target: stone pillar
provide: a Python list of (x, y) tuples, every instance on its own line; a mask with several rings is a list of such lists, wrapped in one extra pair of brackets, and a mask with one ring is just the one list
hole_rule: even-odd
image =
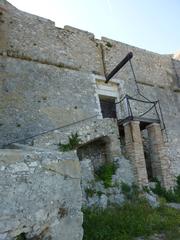
[(108, 136), (109, 140), (109, 142), (107, 148), (108, 146), (108, 152), (110, 152), (111, 156), (112, 158), (113, 156), (113, 158), (121, 155), (121, 154), (120, 139), (119, 141), (118, 136), (112, 134)]
[(148, 125), (147, 128), (149, 139), (150, 144), (151, 162), (152, 167), (153, 177), (157, 178), (161, 183), (163, 187), (168, 188), (172, 187), (173, 183), (172, 181), (172, 177), (170, 171), (170, 167), (169, 160), (167, 154), (167, 148), (164, 143), (163, 136), (161, 131), (160, 124), (154, 123)]
[(134, 176), (136, 184), (137, 184), (140, 186), (147, 185), (148, 183), (147, 173), (146, 168), (145, 160), (141, 134), (140, 130), (139, 123), (138, 121), (131, 121), (129, 122), (124, 124), (125, 137), (126, 151), (128, 157), (131, 161), (133, 168)]

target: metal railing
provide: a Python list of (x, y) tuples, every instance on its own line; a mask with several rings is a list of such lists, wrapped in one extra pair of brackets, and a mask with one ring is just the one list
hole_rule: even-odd
[(70, 123), (62, 126), (57, 127), (57, 128), (50, 129), (37, 134), (35, 134), (31, 136), (25, 138), (17, 139), (8, 143), (2, 145), (2, 148), (6, 148), (11, 145), (17, 143), (23, 142), (24, 143), (29, 140), (49, 133), (58, 130), (65, 128), (78, 123), (83, 122), (87, 120), (94, 119), (92, 118), (96, 118), (100, 115), (98, 114), (91, 116), (77, 121), (75, 122)]
[(118, 121), (122, 121), (127, 118), (133, 119), (138, 118), (143, 120), (143, 118), (149, 119), (149, 121), (159, 121), (159, 122), (161, 125), (161, 129), (163, 130), (165, 129), (165, 125), (162, 112), (161, 107), (159, 100), (155, 101), (151, 101), (147, 99), (144, 100), (132, 97), (128, 95), (126, 95), (118, 102), (116, 102), (117, 108), (119, 108), (119, 110), (120, 116), (117, 116), (118, 120)]

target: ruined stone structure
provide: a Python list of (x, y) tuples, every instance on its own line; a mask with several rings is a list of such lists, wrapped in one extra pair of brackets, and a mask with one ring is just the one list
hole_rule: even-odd
[[(82, 195), (79, 186), (80, 172), (77, 161), (76, 156), (68, 157), (63, 153), (56, 152), (60, 142), (66, 143), (71, 133), (77, 133), (81, 139), (81, 145), (77, 151), (82, 169), (82, 186), (84, 190), (93, 178), (93, 171), (106, 161), (114, 161), (118, 163), (117, 173), (113, 177), (115, 181), (134, 182), (140, 186), (147, 185), (153, 176), (158, 178), (166, 189), (173, 186), (173, 180), (180, 172), (180, 55), (162, 55), (150, 52), (119, 42), (106, 38), (96, 39), (92, 33), (66, 26), (62, 29), (55, 27), (55, 23), (49, 20), (20, 11), (6, 1), (0, 0), (0, 7), (0, 145), (2, 149), (0, 154), (1, 174), (1, 188), (8, 190), (3, 192), (3, 198), (6, 203), (1, 205), (0, 228), (0, 239), (10, 239), (24, 231), (31, 237), (44, 233), (44, 229), (48, 228), (47, 234), (51, 235), (52, 239), (59, 239), (57, 235), (62, 234), (62, 239), (74, 240), (82, 238), (82, 220), (80, 211)], [(113, 69), (126, 54), (131, 51), (135, 55), (132, 61), (140, 89), (146, 97), (152, 101), (160, 100), (162, 110), (166, 127), (167, 135), (161, 129), (160, 123), (150, 122), (142, 131), (140, 121), (131, 121), (124, 123), (119, 136), (119, 127), (116, 120), (123, 117), (123, 110), (117, 103), (126, 94), (133, 96), (137, 94), (131, 69), (129, 64), (125, 65), (108, 84), (105, 84), (105, 75)], [(39, 206), (33, 208), (31, 213), (26, 201), (30, 204), (28, 197), (30, 195), (39, 202)], [(121, 192), (115, 193), (107, 192), (111, 197), (111, 202), (121, 202)], [(69, 232), (61, 232), (57, 227), (58, 223), (66, 229), (70, 222), (73, 227), (74, 235)], [(18, 210), (21, 202), (22, 189), (27, 190), (22, 211), (24, 215)], [(20, 150), (12, 150), (14, 143), (30, 145), (31, 149), (19, 145)], [(135, 112), (141, 112), (144, 107), (134, 103), (133, 107)], [(6, 210), (10, 204), (7, 200), (8, 198), (15, 203), (11, 212)], [(100, 201), (105, 202), (106, 194), (102, 194)], [(52, 216), (47, 215), (43, 212), (53, 212)], [(17, 223), (15, 215), (22, 220)], [(51, 160), (56, 162), (51, 169)], [(150, 154), (146, 154), (145, 148), (149, 149)], [(23, 189), (17, 187), (20, 181)], [(46, 180), (42, 184), (40, 177)], [(49, 195), (46, 200), (45, 191)], [(77, 197), (73, 199), (75, 191)], [(61, 185), (60, 191), (57, 182)], [(54, 202), (52, 207), (50, 201)], [(36, 222), (34, 227), (32, 221)], [(44, 168), (44, 164), (49, 166)], [(13, 216), (9, 215), (13, 212)]]

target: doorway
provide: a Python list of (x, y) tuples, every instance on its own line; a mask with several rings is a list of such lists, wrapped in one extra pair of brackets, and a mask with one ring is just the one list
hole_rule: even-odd
[(99, 95), (100, 106), (101, 108), (102, 117), (105, 118), (114, 118), (118, 117), (116, 115), (116, 102), (115, 104), (116, 98), (107, 96), (103, 96)]

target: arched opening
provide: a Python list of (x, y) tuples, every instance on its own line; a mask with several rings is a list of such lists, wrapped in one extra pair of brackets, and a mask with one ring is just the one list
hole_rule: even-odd
[(109, 161), (110, 161), (109, 150), (108, 152), (109, 147), (108, 147), (110, 142), (109, 138), (106, 136), (104, 137), (102, 137), (89, 142), (81, 146), (77, 149), (77, 154), (80, 161), (82, 161), (86, 159), (90, 159), (94, 168), (94, 170), (96, 170), (105, 163)]

